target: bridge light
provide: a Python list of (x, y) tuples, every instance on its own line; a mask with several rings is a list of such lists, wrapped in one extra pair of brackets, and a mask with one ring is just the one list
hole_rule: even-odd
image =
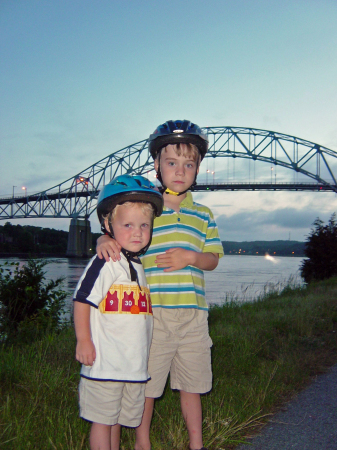
[(77, 178), (76, 181), (77, 183), (81, 183), (88, 184), (89, 182), (89, 178), (87, 178), (80, 176), (82, 177)]

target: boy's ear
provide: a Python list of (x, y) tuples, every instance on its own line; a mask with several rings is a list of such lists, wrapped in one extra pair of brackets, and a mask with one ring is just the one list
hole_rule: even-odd
[(198, 161), (196, 173), (196, 175), (198, 175), (201, 162), (201, 159), (199, 155)]
[(105, 219), (104, 222), (104, 226), (107, 231), (110, 232), (109, 222), (108, 219)]
[(158, 171), (159, 165), (159, 161), (157, 157), (154, 161), (154, 168), (157, 173)]

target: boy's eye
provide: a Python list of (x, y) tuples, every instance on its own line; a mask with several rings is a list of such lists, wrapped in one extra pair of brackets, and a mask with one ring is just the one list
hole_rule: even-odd
[(143, 223), (142, 226), (144, 228), (148, 228), (150, 225), (147, 223)]

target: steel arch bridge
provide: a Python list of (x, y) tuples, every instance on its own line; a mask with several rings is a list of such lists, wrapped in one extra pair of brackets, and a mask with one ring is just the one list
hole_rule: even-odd
[[(202, 129), (208, 134), (210, 145), (209, 150), (202, 164), (204, 166), (217, 161), (217, 181), (215, 182), (214, 170), (205, 170), (206, 176), (200, 172), (195, 190), (305, 190), (315, 191), (320, 190), (337, 192), (337, 152), (312, 142), (280, 133), (259, 129), (222, 126), (224, 127), (206, 127)], [(89, 218), (96, 208), (97, 197), (102, 187), (114, 177), (122, 173), (143, 175), (153, 171), (153, 162), (148, 150), (148, 140), (143, 140), (117, 151), (102, 159), (76, 175), (49, 189), (30, 195), (24, 195), (0, 198), (0, 220), (19, 218)], [(245, 176), (242, 182), (230, 180), (225, 168), (218, 170), (220, 158), (247, 160), (251, 163), (259, 162), (266, 163), (272, 168), (258, 183), (252, 178), (249, 165), (249, 176)], [(284, 182), (283, 175), (276, 180), (276, 169), (282, 173), (292, 171), (296, 176), (292, 182)], [(275, 172), (275, 179), (271, 176)]]

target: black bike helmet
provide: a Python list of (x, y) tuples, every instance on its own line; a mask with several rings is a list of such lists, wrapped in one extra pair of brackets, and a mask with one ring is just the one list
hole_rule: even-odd
[(186, 143), (194, 144), (198, 149), (201, 156), (201, 160), (203, 159), (208, 149), (208, 137), (203, 132), (199, 126), (187, 120), (178, 120), (174, 121), (170, 120), (158, 126), (154, 133), (149, 136), (148, 143), (148, 148), (154, 160), (162, 148), (170, 144)]

